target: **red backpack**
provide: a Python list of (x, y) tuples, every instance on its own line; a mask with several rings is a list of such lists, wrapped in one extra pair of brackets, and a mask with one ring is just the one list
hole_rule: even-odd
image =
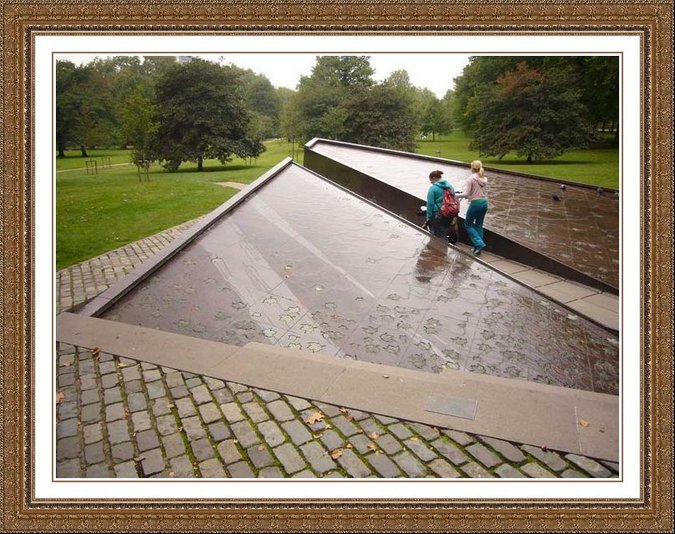
[(444, 190), (440, 211), (441, 215), (447, 218), (452, 218), (458, 215), (459, 211), (459, 201), (454, 193), (452, 193), (450, 188)]

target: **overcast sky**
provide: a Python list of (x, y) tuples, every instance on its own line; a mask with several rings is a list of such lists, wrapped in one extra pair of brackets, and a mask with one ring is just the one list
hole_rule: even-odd
[[(409, 73), (412, 85), (422, 88), (428, 88), (440, 98), (450, 89), (454, 87), (454, 78), (460, 76), (464, 67), (468, 64), (469, 55), (450, 53), (437, 53), (433, 54), (417, 53), (382, 53), (378, 54), (370, 54), (370, 63), (375, 71), (374, 79), (382, 82), (393, 70), (404, 69)], [(265, 75), (275, 87), (284, 87), (295, 89), (302, 75), (309, 75), (315, 63), (316, 54), (292, 53), (275, 54), (263, 53), (240, 53), (224, 55), (214, 54), (199, 56), (209, 60), (226, 64), (231, 64), (250, 69), (257, 73)], [(90, 62), (95, 57), (109, 57), (104, 55), (95, 56), (84, 54), (59, 54), (55, 58), (72, 61), (79, 64)]]

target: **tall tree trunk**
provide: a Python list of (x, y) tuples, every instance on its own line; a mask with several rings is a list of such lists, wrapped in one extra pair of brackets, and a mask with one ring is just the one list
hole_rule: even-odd
[(528, 154), (527, 159), (527, 163), (530, 164), (532, 163), (532, 155), (530, 154)]
[(65, 156), (65, 144), (62, 136), (57, 136), (56, 142), (57, 142), (58, 153), (58, 157), (60, 158), (64, 158)]
[(80, 148), (81, 152), (81, 156), (84, 157), (88, 157), (88, 156), (85, 145), (81, 145)]
[(203, 170), (203, 157), (201, 156), (199, 156), (197, 160), (198, 167), (197, 168), (198, 172), (204, 171)]
[(435, 131), (432, 131), (432, 141), (435, 141)]

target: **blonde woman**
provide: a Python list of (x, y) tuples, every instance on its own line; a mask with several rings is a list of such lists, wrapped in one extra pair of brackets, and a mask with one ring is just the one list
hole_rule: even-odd
[(483, 222), (488, 209), (488, 202), (486, 194), (487, 179), (484, 175), (485, 173), (481, 161), (475, 160), (470, 163), (471, 169), (471, 176), (464, 186), (464, 191), (456, 196), (461, 198), (465, 198), (469, 200), (470, 204), (466, 213), (464, 227), (474, 247), (472, 252), (476, 255), (479, 255), (486, 245), (483, 239)]

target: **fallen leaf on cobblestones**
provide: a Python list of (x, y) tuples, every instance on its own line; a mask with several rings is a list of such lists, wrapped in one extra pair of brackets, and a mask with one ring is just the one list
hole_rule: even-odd
[(350, 443), (349, 442), (346, 446), (346, 448), (351, 449), (353, 448), (353, 445)]
[(144, 456), (137, 456), (139, 457), (134, 457), (133, 460), (135, 462), (141, 462), (144, 458)]
[(383, 378), (387, 379), (390, 378), (389, 375), (383, 375)]
[(374, 452), (376, 452), (378, 451), (378, 447), (375, 444), (371, 443), (366, 447), (370, 450)]
[(261, 444), (258, 448), (259, 451), (261, 451), (265, 450), (265, 447), (262, 445)]
[(330, 455), (332, 459), (337, 459), (341, 457), (343, 453), (343, 449), (341, 448), (340, 448), (329, 452), (329, 456)]
[(409, 439), (412, 441), (419, 441), (419, 438), (415, 436), (414, 436)]
[(344, 414), (347, 413), (348, 410), (346, 408), (342, 407), (338, 409), (340, 410), (339, 411)]
[(331, 425), (326, 423), (325, 426), (324, 430), (331, 429), (332, 427)]
[(63, 393), (59, 391), (56, 395), (56, 403), (57, 405), (61, 403), (64, 397), (64, 395)]
[(590, 422), (582, 419), (580, 419), (579, 422), (580, 426), (584, 427), (588, 427), (590, 424)]
[(68, 367), (72, 366), (72, 362), (68, 361), (69, 362), (65, 362), (60, 365), (60, 367)]
[(314, 412), (307, 418), (306, 423), (310, 425), (314, 424), (321, 421), (324, 417), (324, 415), (319, 412)]
[(98, 347), (94, 347), (92, 350), (92, 357), (95, 358), (99, 358), (100, 354), (100, 348)]
[(368, 437), (373, 440), (378, 440), (376, 439), (380, 436), (375, 432), (370, 432), (372, 433), (368, 434)]
[(124, 419), (128, 419), (131, 414), (131, 413), (128, 408), (125, 408), (124, 413)]

